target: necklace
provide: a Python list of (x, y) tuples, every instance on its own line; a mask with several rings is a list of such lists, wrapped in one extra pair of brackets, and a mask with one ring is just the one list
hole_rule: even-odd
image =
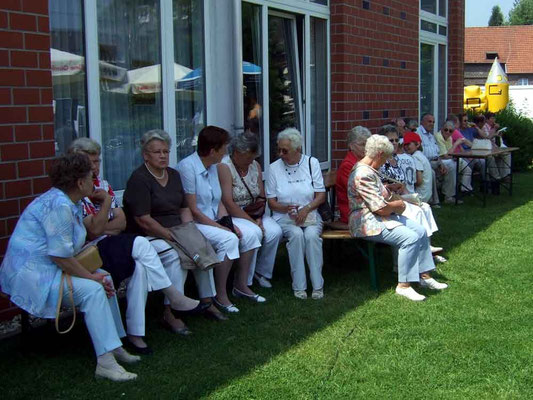
[(164, 170), (163, 171), (162, 175), (160, 176), (155, 175), (150, 169), (146, 163), (145, 162), (145, 167), (146, 167), (148, 171), (155, 179), (160, 180), (164, 179), (166, 175), (166, 169)]
[[(298, 170), (304, 159), (303, 155), (302, 155), (299, 162), (294, 166), (292, 166), (288, 165), (284, 160), (285, 167), (285, 170), (288, 175), (294, 175)], [(289, 171), (289, 168), (294, 169), (291, 171)]]
[(232, 157), (230, 157), (232, 163), (235, 168), (235, 169), (240, 176), (246, 176), (248, 172), (248, 169), (244, 169), (237, 165)]

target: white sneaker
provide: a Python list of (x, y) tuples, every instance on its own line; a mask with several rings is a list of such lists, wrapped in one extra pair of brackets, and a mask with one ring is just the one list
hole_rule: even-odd
[(100, 364), (97, 364), (95, 375), (96, 378), (106, 378), (116, 382), (121, 382), (133, 380), (137, 379), (137, 374), (128, 372), (121, 366), (116, 362), (115, 365), (110, 367), (105, 367)]
[(254, 278), (258, 283), (261, 287), (266, 288), (272, 288), (272, 285), (269, 280), (265, 277), (256, 273), (254, 274)]
[(440, 255), (435, 255), (433, 256), (435, 263), (444, 263), (448, 261), (446, 258)]
[[(445, 204), (456, 204), (456, 199), (453, 197), (446, 197), (444, 201)], [(457, 203), (458, 205), (462, 204), (465, 202), (459, 199), (458, 198)]]
[(120, 347), (112, 351), (113, 354), (116, 360), (123, 363), (135, 363), (141, 360), (141, 357), (137, 355), (133, 355), (127, 352), (123, 347)]
[(442, 247), (438, 247), (430, 246), (431, 253), (433, 254), (438, 253), (443, 251), (443, 248)]
[(311, 298), (315, 300), (319, 300), (323, 298), (324, 296), (323, 289), (318, 289), (320, 290), (313, 290)]
[(438, 282), (434, 278), (431, 278), (427, 279), (421, 279), (420, 282), (420, 286), (423, 287), (435, 290), (442, 290), (447, 288), (448, 286), (447, 284)]
[(306, 291), (302, 290), (295, 290), (294, 292), (294, 296), (299, 299), (303, 299), (301, 300), (307, 299), (307, 295)]
[(413, 301), (423, 301), (427, 298), (426, 297), (418, 293), (411, 287), (406, 288), (396, 287), (396, 293), (401, 296), (405, 297)]

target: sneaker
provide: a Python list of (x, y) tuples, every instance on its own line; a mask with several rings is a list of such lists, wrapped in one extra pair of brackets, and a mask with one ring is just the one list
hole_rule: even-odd
[(443, 251), (443, 248), (442, 247), (438, 247), (430, 246), (431, 253), (433, 254), (438, 253)]
[(439, 209), (441, 208), (440, 204), (432, 204), (430, 205), (432, 208)]
[(323, 298), (324, 296), (323, 289), (318, 289), (320, 290), (313, 290), (311, 298), (315, 300), (319, 300)]
[(116, 382), (123, 382), (137, 379), (137, 374), (128, 372), (121, 366), (116, 362), (115, 365), (111, 367), (106, 367), (100, 364), (97, 364), (95, 375), (96, 378), (106, 378)]
[(434, 262), (437, 263), (444, 263), (448, 261), (446, 258), (440, 255), (434, 255), (433, 258), (434, 258)]
[[(446, 197), (444, 201), (445, 204), (456, 204), (456, 199), (453, 197)], [(457, 199), (457, 205), (462, 204), (465, 202), (459, 199), (458, 201)]]
[(448, 286), (447, 284), (438, 282), (434, 278), (431, 278), (427, 279), (421, 279), (420, 282), (420, 286), (423, 287), (435, 290), (442, 290), (447, 288)]
[(254, 278), (261, 287), (266, 288), (272, 288), (272, 285), (269, 280), (265, 277), (256, 273), (254, 274)]
[(307, 299), (307, 295), (306, 291), (302, 290), (294, 290), (294, 296), (299, 299), (303, 299), (301, 300)]
[(412, 287), (404, 288), (396, 287), (396, 293), (401, 296), (408, 298), (409, 300), (416, 301), (423, 301), (427, 298), (426, 297), (416, 292)]

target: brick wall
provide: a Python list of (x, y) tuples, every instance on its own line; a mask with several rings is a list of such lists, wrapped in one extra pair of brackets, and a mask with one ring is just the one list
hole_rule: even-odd
[(46, 174), (47, 161), (54, 155), (54, 134), (52, 100), (52, 81), (50, 69), (50, 44), (48, 10), (48, 0), (1, 0), (0, 5), (0, 259), (5, 252), (9, 236), (13, 230), (20, 214), (36, 195), (49, 189), (49, 183)]
[(369, 1), (357, 0), (331, 0), (331, 23), (332, 147), (333, 168), (336, 168), (346, 153), (345, 137), (348, 130), (357, 125), (362, 125), (373, 130), (395, 117), (418, 117), (419, 33), (419, 0), (373, 0)]
[[(418, 117), (419, 53), (419, 0), (331, 0), (331, 16), (332, 148), (333, 168), (337, 167), (346, 152), (345, 137), (348, 130), (357, 125), (363, 125), (375, 132), (376, 128), (396, 117)], [(449, 0), (449, 23), (448, 106), (449, 112), (460, 112), (462, 108), (464, 71), (464, 0)]]
[(448, 60), (448, 113), (455, 113), (462, 112), (463, 108), (464, 90), (464, 48), (465, 26), (465, 0), (449, 0), (449, 15)]

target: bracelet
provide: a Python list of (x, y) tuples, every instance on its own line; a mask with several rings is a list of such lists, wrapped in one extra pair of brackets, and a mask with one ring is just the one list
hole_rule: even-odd
[(307, 207), (309, 211), (312, 211), (312, 209), (310, 205), (311, 204), (308, 204), (304, 207)]

